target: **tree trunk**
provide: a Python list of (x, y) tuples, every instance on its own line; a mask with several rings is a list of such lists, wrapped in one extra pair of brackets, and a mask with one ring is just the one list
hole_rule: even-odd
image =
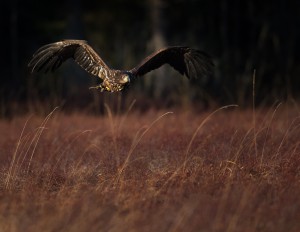
[[(163, 9), (163, 1), (161, 0), (149, 0), (150, 10), (151, 27), (152, 37), (149, 44), (148, 45), (148, 49), (150, 53), (158, 50), (164, 47), (165, 45), (165, 40), (163, 30), (163, 23), (164, 21), (162, 9)], [(147, 87), (154, 96), (156, 98), (157, 98), (161, 97), (165, 88), (167, 84), (167, 78), (166, 74), (165, 67), (161, 67), (154, 73), (156, 74), (151, 77), (153, 78), (146, 78), (145, 82)]]

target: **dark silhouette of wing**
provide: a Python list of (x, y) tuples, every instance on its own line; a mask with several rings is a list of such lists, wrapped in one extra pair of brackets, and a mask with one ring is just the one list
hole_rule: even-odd
[(155, 69), (156, 69), (165, 64), (171, 65), (172, 67), (183, 75), (185, 75), (189, 78), (198, 78), (201, 76), (207, 76), (212, 74), (214, 65), (211, 59), (208, 55), (201, 51), (196, 50), (188, 47), (174, 46), (176, 47), (170, 47), (162, 49), (152, 54), (144, 59), (141, 64), (131, 70), (130, 72), (137, 76), (141, 76)]
[(109, 69), (108, 67), (94, 50), (88, 45), (86, 41), (80, 40), (64, 40), (59, 42), (49, 44), (42, 47), (35, 52), (32, 59), (28, 65), (32, 70), (32, 72), (44, 70), (46, 72), (55, 70), (60, 67), (63, 62), (70, 58), (74, 58), (75, 62), (88, 72), (93, 75), (100, 76), (98, 72), (108, 71)]

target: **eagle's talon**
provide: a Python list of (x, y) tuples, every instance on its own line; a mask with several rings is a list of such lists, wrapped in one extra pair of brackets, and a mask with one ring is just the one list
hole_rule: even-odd
[(100, 93), (101, 92), (107, 91), (107, 88), (102, 86), (103, 85), (99, 85), (97, 86), (92, 86), (88, 88), (91, 90), (96, 89), (96, 90), (100, 89)]
[(91, 89), (99, 89), (100, 88), (101, 89), (103, 87), (99, 86), (92, 86), (88, 88)]

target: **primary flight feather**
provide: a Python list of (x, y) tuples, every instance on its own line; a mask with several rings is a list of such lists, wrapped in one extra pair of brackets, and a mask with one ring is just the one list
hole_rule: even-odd
[(28, 65), (31, 68), (32, 72), (45, 70), (45, 72), (54, 71), (61, 66), (64, 61), (71, 58), (87, 72), (102, 79), (102, 83), (100, 85), (93, 87), (101, 90), (102, 91), (117, 92), (122, 90), (138, 77), (143, 75), (167, 63), (180, 73), (187, 76), (190, 79), (195, 79), (211, 75), (214, 66), (210, 57), (205, 53), (201, 51), (187, 47), (180, 46), (176, 46), (164, 48), (148, 56), (136, 67), (130, 70), (124, 70), (110, 69), (95, 51), (88, 45), (86, 41), (80, 40), (65, 40), (43, 46), (35, 52), (32, 59)]

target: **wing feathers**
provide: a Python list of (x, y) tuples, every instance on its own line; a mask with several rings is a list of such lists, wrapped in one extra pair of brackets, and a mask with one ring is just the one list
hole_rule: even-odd
[(189, 59), (186, 63), (187, 71), (186, 73), (188, 77), (190, 77), (193, 76), (191, 77), (197, 76), (198, 71), (197, 66), (193, 61), (193, 59)]
[(132, 73), (137, 76), (141, 76), (155, 69), (156, 69), (165, 64), (169, 64), (176, 70), (183, 75), (185, 75), (189, 78), (199, 78), (202, 76), (207, 76), (212, 74), (213, 67), (213, 63), (210, 57), (203, 52), (187, 47), (181, 47), (177, 46), (175, 47), (170, 47), (162, 49), (157, 52), (152, 54), (143, 60), (140, 65), (131, 70)]
[(46, 45), (37, 50), (33, 57), (28, 66), (34, 71), (39, 71), (43, 70), (46, 72), (50, 71), (54, 71), (61, 66), (64, 61), (71, 58), (84, 69), (88, 72), (93, 75), (98, 75), (100, 68), (110, 69), (108, 67), (99, 56), (85, 41), (79, 40), (65, 40), (62, 41)]
[[(207, 76), (212, 74), (213, 66), (213, 64), (210, 58), (205, 53), (201, 52), (192, 52), (187, 54), (186, 55), (186, 60), (191, 62), (194, 66), (196, 70), (196, 75), (202, 75)], [(191, 76), (193, 75), (188, 75)]]

